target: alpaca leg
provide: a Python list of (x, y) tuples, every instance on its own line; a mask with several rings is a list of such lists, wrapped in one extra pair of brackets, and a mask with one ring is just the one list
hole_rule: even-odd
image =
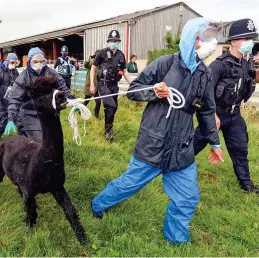
[(37, 215), (36, 206), (36, 201), (35, 196), (28, 196), (24, 194), (23, 195), (24, 203), (26, 214), (26, 223), (27, 223), (29, 227), (33, 227), (34, 224), (36, 224)]
[(3, 143), (0, 143), (0, 182), (2, 182), (5, 174), (3, 170), (2, 163), (3, 155), (4, 151), (4, 147)]
[(0, 182), (2, 182), (5, 174), (1, 168), (0, 171)]
[(23, 194), (19, 186), (18, 185), (18, 189), (17, 189), (19, 194), (20, 194), (21, 197), (23, 197)]
[(70, 223), (72, 228), (74, 231), (79, 241), (82, 245), (85, 245), (86, 244), (86, 240), (85, 231), (83, 227), (80, 223), (78, 216), (74, 207), (64, 187), (62, 187), (62, 188), (56, 191), (52, 192), (53, 195), (57, 202), (63, 209), (66, 217)]

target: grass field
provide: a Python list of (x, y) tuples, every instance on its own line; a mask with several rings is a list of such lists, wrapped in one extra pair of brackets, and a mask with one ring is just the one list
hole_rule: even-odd
[[(163, 222), (168, 200), (163, 191), (160, 176), (135, 196), (113, 208), (100, 220), (93, 217), (90, 208), (90, 201), (108, 182), (122, 173), (126, 168), (133, 151), (142, 112), (144, 105), (138, 105), (121, 97), (119, 103), (120, 107), (117, 114), (115, 128), (116, 134), (114, 143), (110, 144), (103, 140), (103, 113), (101, 121), (92, 117), (87, 124), (87, 135), (83, 140), (82, 146), (77, 146), (72, 140), (72, 132), (68, 125), (67, 116), (69, 110), (63, 112), (62, 116), (65, 138), (66, 186), (72, 200), (77, 209), (82, 222), (87, 231), (90, 241), (88, 250), (81, 247), (63, 214), (61, 210), (50, 195), (41, 195), (37, 197), (39, 217), (37, 225), (33, 230), (29, 230), (23, 222), (25, 215), (21, 199), (16, 189), (6, 177), (0, 185), (0, 256), (259, 256), (259, 198), (255, 195), (245, 194), (238, 186), (229, 157), (225, 150), (225, 162), (216, 166), (210, 166), (207, 161), (208, 149), (197, 157), (201, 200), (191, 224), (192, 243), (179, 246), (173, 246), (166, 242), (163, 236)], [(248, 127), (250, 140), (249, 147), (249, 154), (251, 174), (255, 182), (259, 182), (259, 153), (258, 149), (259, 141), (259, 116), (253, 109), (244, 111), (247, 118), (249, 114), (249, 123)], [(91, 110), (94, 103), (90, 103)]]

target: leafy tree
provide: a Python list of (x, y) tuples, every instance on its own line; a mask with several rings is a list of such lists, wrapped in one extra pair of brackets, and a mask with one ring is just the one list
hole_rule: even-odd
[(166, 41), (166, 48), (161, 49), (149, 50), (148, 53), (148, 60), (147, 64), (151, 63), (152, 61), (161, 56), (165, 55), (174, 54), (179, 51), (179, 49), (180, 37), (178, 36), (174, 38), (170, 32), (167, 32), (163, 39)]

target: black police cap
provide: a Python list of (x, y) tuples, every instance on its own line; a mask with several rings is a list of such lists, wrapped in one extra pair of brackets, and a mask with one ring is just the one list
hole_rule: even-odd
[(109, 33), (107, 42), (111, 40), (117, 41), (121, 41), (120, 36), (120, 34), (118, 30), (111, 30), (113, 31), (109, 31), (111, 32)]
[(258, 37), (258, 33), (256, 31), (255, 25), (251, 19), (242, 19), (233, 22), (230, 27), (229, 32), (228, 40), (230, 41), (230, 40), (246, 38), (256, 38)]

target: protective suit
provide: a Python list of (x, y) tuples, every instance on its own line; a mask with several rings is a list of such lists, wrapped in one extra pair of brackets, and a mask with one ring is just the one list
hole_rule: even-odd
[(42, 142), (42, 131), (40, 122), (38, 118), (30, 92), (30, 85), (36, 82), (39, 78), (47, 76), (54, 77), (56, 78), (59, 85), (58, 89), (64, 92), (69, 99), (74, 99), (74, 95), (72, 95), (70, 91), (67, 87), (63, 78), (56, 72), (50, 68), (46, 64), (46, 59), (44, 53), (37, 47), (33, 48), (29, 51), (28, 58), (29, 58), (27, 67), (18, 77), (14, 83), (10, 94), (8, 110), (8, 123), (6, 127), (5, 134), (8, 136), (11, 130), (15, 131), (14, 123), (17, 125), (18, 119), (19, 110), (21, 109), (20, 115), (21, 117), (23, 127), (19, 129), (27, 136), (31, 138), (38, 142)]
[(198, 121), (211, 146), (220, 146), (214, 115), (215, 111), (215, 106), (213, 90), (210, 86), (211, 78), (211, 71), (197, 57), (195, 47), (199, 33), (210, 23), (208, 19), (200, 18), (188, 21), (183, 30), (180, 45), (180, 51), (177, 55), (164, 56), (157, 59), (145, 68), (138, 78), (131, 83), (128, 91), (149, 87), (163, 81), (169, 87), (175, 88), (184, 95), (187, 104), (181, 109), (173, 109), (170, 116), (166, 118), (169, 105), (166, 98), (159, 98), (153, 89), (128, 94), (129, 99), (137, 101), (148, 101), (147, 105), (143, 115), (133, 156), (126, 172), (108, 184), (105, 189), (92, 200), (92, 210), (97, 217), (103, 217), (103, 211), (120, 202), (127, 199), (141, 189), (156, 177), (162, 174), (164, 190), (170, 199), (164, 223), (164, 236), (172, 243), (190, 242), (189, 225), (199, 200), (199, 191), (197, 179), (197, 169), (194, 156), (193, 143), (193, 116), (196, 111), (195, 100), (199, 97), (202, 104), (198, 112)]
[(7, 87), (11, 87), (18, 76), (19, 74), (16, 68), (16, 64), (18, 64), (18, 59), (17, 55), (13, 53), (9, 53), (7, 57), (7, 60), (1, 63), (0, 64), (0, 135), (3, 133), (5, 128), (8, 121), (8, 112), (7, 110), (8, 106), (8, 102), (6, 94), (7, 90), (11, 89)]

